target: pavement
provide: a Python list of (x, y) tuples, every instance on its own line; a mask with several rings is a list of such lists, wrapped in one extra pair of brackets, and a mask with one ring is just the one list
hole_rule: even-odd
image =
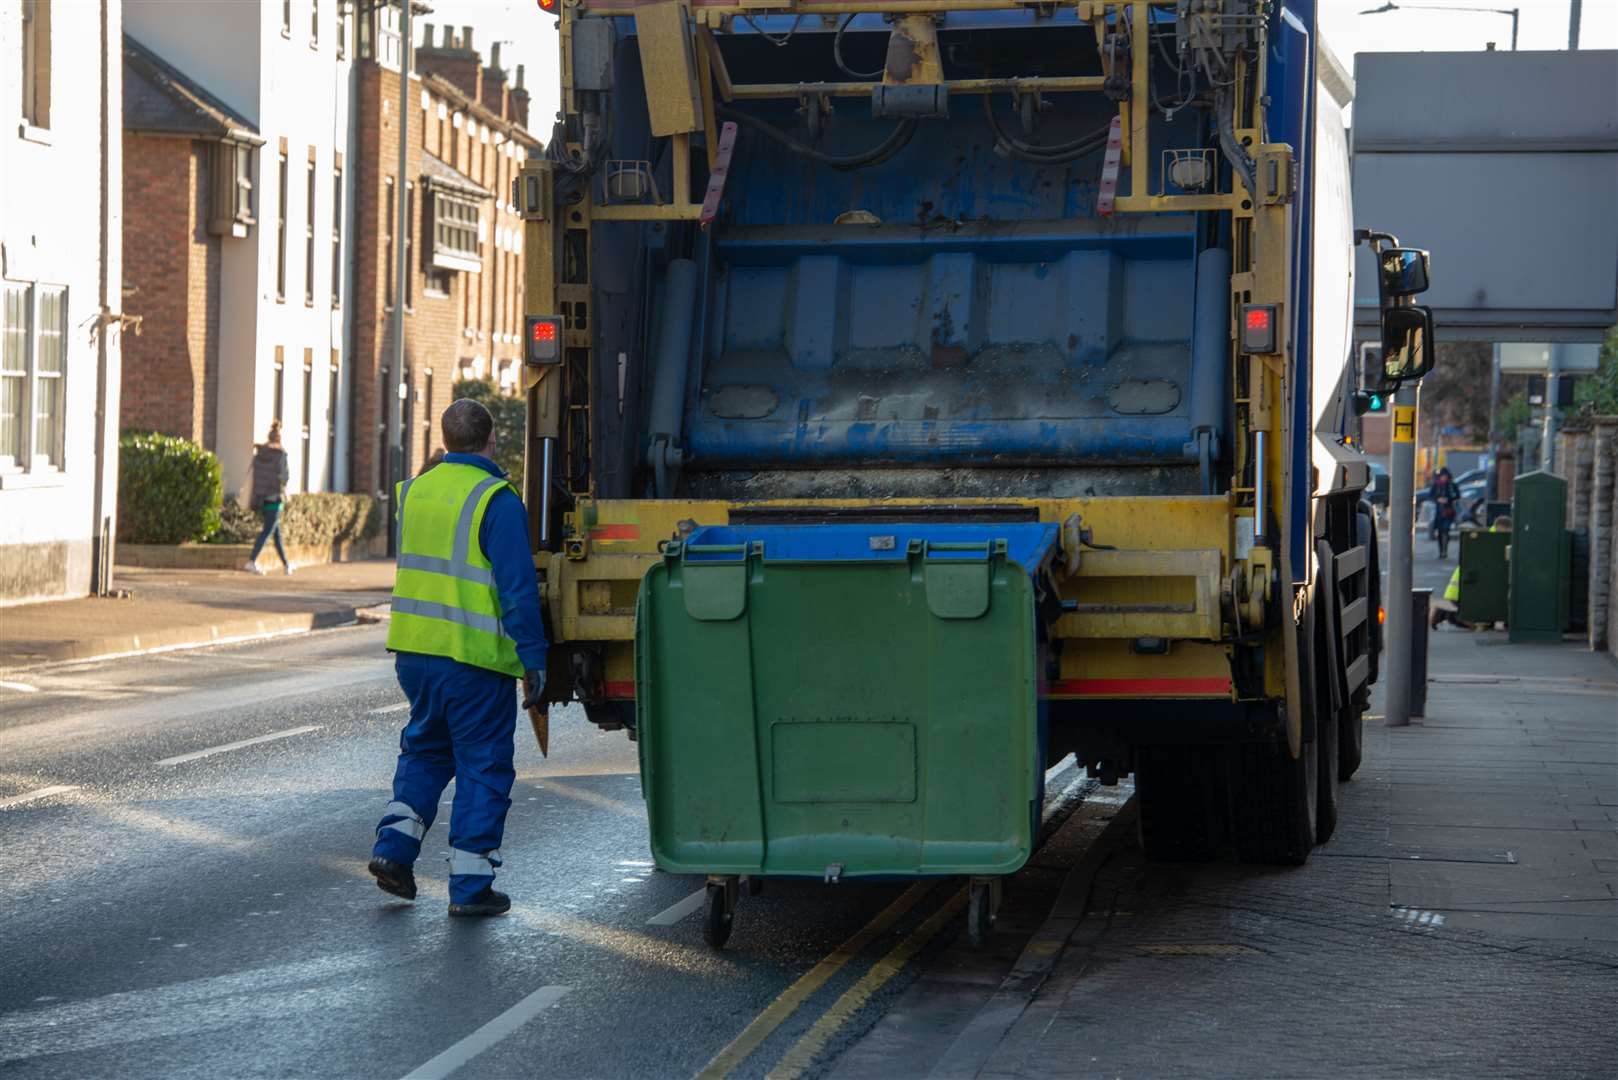
[(261, 576), (239, 571), (158, 569), (118, 566), (114, 586), (126, 594), (118, 597), (91, 597), (0, 607), (0, 674), (45, 664), (180, 648), (332, 627), (355, 621), (360, 611), (389, 601), (395, 572), (391, 559), (303, 566), (290, 576), (275, 572)]
[[(1618, 761), (1618, 664), (1577, 645), (1509, 645), (1503, 633), (1454, 632), (1432, 635), (1427, 715), (1400, 729), (1380, 723), (1380, 692), (1367, 719), (1365, 760), (1357, 777), (1341, 787), (1337, 835), (1297, 869), (1147, 863), (1133, 840), (1130, 804), (1069, 869), (1043, 924), (1015, 935), (1021, 951), (1010, 964), (953, 950), (907, 990), (827, 1072), (840, 1080), (913, 1076), (1023, 1078), (1061, 1076), (1612, 1076), (1618, 1068)], [(1418, 587), (1446, 579), (1450, 566), (1422, 543), (1415, 574)]]

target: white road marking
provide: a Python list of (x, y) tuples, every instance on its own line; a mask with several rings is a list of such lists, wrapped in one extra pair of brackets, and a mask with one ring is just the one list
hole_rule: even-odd
[(513, 1033), (538, 1014), (557, 1002), (571, 990), (567, 986), (546, 986), (537, 990), (500, 1015), (407, 1075), (403, 1080), (440, 1080)]
[(405, 702), (369, 710), (369, 715), (376, 715), (393, 713), (407, 710), (411, 707), (409, 702)]
[(28, 684), (20, 682), (0, 680), (0, 688), (8, 689), (24, 693), (38, 693), (38, 687)]
[(19, 805), (43, 798), (77, 790), (77, 785), (53, 785), (22, 794), (0, 799), (0, 808), (4, 808)]
[(164, 759), (158, 760), (155, 765), (174, 765), (188, 762), (216, 754), (318, 730), (322, 725), (307, 725), (267, 734)]
[(660, 926), (672, 926), (702, 908), (706, 901), (706, 885), (685, 898), (648, 919), (648, 924)]

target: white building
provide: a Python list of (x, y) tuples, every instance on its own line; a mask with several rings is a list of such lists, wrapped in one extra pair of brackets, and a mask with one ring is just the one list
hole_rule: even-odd
[(292, 491), (347, 490), (350, 386), (347, 352), (352, 292), (347, 271), (352, 240), (354, 153), (349, 112), (355, 51), (353, 4), (347, 0), (190, 0), (124, 0), (124, 22), (128, 35), (247, 120), (263, 144), (243, 156), (251, 162), (252, 223), (221, 240), (215, 451), (220, 459), (227, 494), (237, 491), (248, 474), (254, 444), (264, 438), (273, 419), (282, 421)]
[(121, 317), (121, 0), (0, 0), (0, 230), (0, 603), (82, 594), (108, 585), (116, 509)]

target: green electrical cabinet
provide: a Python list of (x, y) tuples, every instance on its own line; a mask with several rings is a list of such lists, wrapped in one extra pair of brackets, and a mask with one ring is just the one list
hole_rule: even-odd
[(1517, 477), (1512, 505), (1513, 528), (1510, 549), (1509, 629), (1511, 642), (1559, 642), (1568, 624), (1569, 604), (1570, 547), (1565, 525), (1567, 484), (1563, 478), (1541, 470)]
[(1512, 535), (1508, 532), (1492, 532), (1469, 528), (1460, 531), (1459, 565), (1461, 586), (1458, 615), (1463, 621), (1474, 624), (1490, 624), (1508, 620), (1509, 550)]

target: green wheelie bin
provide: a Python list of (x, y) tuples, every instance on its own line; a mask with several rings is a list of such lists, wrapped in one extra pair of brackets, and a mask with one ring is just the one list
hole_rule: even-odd
[(1043, 778), (1037, 675), (1036, 580), (1056, 546), (1056, 525), (1019, 524), (705, 527), (672, 544), (641, 582), (636, 617), (637, 740), (653, 857), (665, 872), (708, 875), (707, 938), (716, 948), (727, 939), (740, 883), (779, 875), (842, 880), (965, 876), (972, 879), (968, 924), (977, 939), (992, 920), (997, 878), (1020, 869), (1033, 849)]

